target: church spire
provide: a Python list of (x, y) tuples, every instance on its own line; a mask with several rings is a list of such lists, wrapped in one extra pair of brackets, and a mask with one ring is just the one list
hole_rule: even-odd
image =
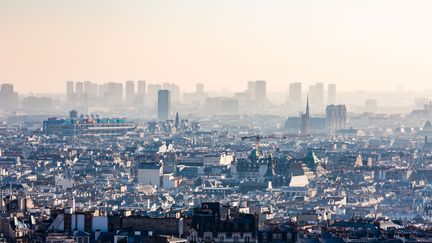
[(309, 133), (309, 121), (310, 117), (309, 104), (309, 99), (307, 95), (307, 97), (306, 112), (301, 114), (301, 133), (304, 135), (308, 135)]
[(175, 123), (174, 125), (176, 129), (179, 129), (180, 123), (179, 116), (178, 112), (176, 112)]

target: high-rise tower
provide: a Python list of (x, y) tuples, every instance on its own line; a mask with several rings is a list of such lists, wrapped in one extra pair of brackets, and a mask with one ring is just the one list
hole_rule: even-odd
[(289, 86), (289, 97), (290, 101), (294, 104), (299, 104), (301, 103), (302, 89), (302, 84), (299, 82), (295, 82), (297, 83), (291, 83)]
[(171, 101), (171, 95), (169, 90), (159, 90), (158, 93), (158, 103), (157, 107), (158, 115), (157, 114), (158, 120), (164, 121), (168, 119), (170, 111)]
[(327, 92), (328, 96), (327, 94), (328, 105), (332, 105), (336, 103), (336, 84), (328, 84), (328, 88)]
[(132, 104), (135, 99), (135, 82), (133, 81), (126, 81), (125, 86), (125, 98), (126, 102), (128, 105)]

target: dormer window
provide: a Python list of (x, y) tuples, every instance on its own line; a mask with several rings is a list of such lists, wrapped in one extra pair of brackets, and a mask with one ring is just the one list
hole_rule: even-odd
[(211, 242), (211, 236), (205, 236), (205, 242)]

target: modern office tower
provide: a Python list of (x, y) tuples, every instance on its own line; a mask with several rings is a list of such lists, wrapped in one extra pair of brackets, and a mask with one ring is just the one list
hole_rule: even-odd
[(164, 82), (162, 85), (162, 89), (165, 90), (171, 90), (171, 83)]
[(159, 90), (158, 93), (158, 99), (157, 112), (157, 116), (158, 120), (163, 121), (169, 120), (168, 119), (170, 111), (171, 101), (171, 94), (169, 90)]
[(67, 99), (69, 102), (73, 101), (75, 92), (74, 89), (74, 81), (67, 81), (66, 84), (66, 93)]
[(5, 83), (7, 84), (2, 84), (1, 87), (0, 92), (3, 94), (13, 94), (14, 92), (14, 88), (13, 84), (11, 84)]
[(84, 86), (83, 82), (76, 82), (75, 85), (75, 94), (78, 100), (82, 97), (82, 95), (84, 92)]
[(324, 87), (323, 83), (317, 83), (314, 85), (310, 85), (309, 88), (309, 98), (310, 103), (316, 107), (318, 109), (322, 108), (324, 104)]
[(292, 103), (296, 104), (300, 104), (301, 103), (302, 91), (302, 84), (299, 82), (294, 82), (296, 83), (291, 83), (289, 86), (289, 99)]
[(84, 96), (84, 83), (82, 82), (76, 82), (75, 85), (75, 95), (74, 99), (75, 101), (75, 105), (81, 106), (81, 107), (85, 105), (86, 107), (87, 105), (87, 100)]
[(82, 95), (80, 102), (80, 104), (85, 111), (89, 106), (90, 106), (95, 104), (98, 93), (98, 85), (95, 83), (91, 81), (85, 81), (84, 84), (84, 92)]
[(255, 100), (264, 101), (266, 100), (267, 89), (266, 86), (266, 81), (262, 80), (258, 80), (256, 81), (255, 82)]
[(347, 118), (346, 113), (347, 113), (346, 106), (344, 105), (328, 105), (326, 108), (326, 127), (330, 132), (334, 132), (338, 130), (343, 129), (346, 127), (346, 122)]
[(110, 88), (110, 92), (113, 96), (113, 99), (119, 104), (123, 103), (123, 84), (121, 83), (115, 83), (115, 85), (114, 86)]
[(104, 95), (105, 101), (109, 103), (109, 104), (118, 105), (123, 103), (123, 84), (121, 83), (111, 82), (107, 84), (107, 89)]
[(310, 97), (310, 101), (313, 105), (314, 98), (312, 97), (314, 97), (316, 92), (315, 91), (315, 85), (309, 85), (308, 90), (308, 97)]
[(377, 109), (378, 105), (377, 100), (371, 99), (369, 99), (365, 101), (365, 112), (370, 113), (376, 113), (377, 111)]
[(145, 101), (145, 103), (150, 105), (153, 106), (157, 103), (157, 99), (158, 91), (161, 90), (161, 85), (159, 84), (148, 84), (147, 87), (148, 91), (147, 94), (147, 98)]
[(266, 85), (266, 81), (262, 80), (258, 80), (256, 81), (249, 81), (247, 87), (246, 93), (249, 97), (249, 98), (253, 100), (262, 101), (266, 100), (267, 90)]
[(91, 88), (92, 82), (90, 81), (85, 81), (84, 84), (84, 93), (86, 94), (90, 94), (92, 90), (92, 86)]
[(163, 83), (162, 88), (162, 89), (167, 90), (169, 90), (171, 94), (171, 98), (173, 102), (179, 102), (180, 100), (180, 87), (178, 85), (170, 83)]
[(125, 99), (127, 104), (132, 104), (134, 102), (135, 98), (135, 82), (133, 81), (126, 81), (125, 86)]
[(330, 84), (329, 83), (327, 92), (328, 94), (327, 98), (328, 100), (328, 105), (335, 104), (336, 102), (336, 84)]
[(324, 103), (324, 87), (323, 83), (316, 83), (315, 86), (315, 96), (314, 101), (315, 99), (315, 105), (319, 107), (323, 107)]
[(140, 81), (137, 81), (137, 91), (136, 93), (135, 100), (133, 103), (138, 112), (142, 113), (143, 112), (145, 111), (144, 106), (146, 103), (145, 98), (146, 100), (146, 81), (142, 80), (138, 80)]
[(255, 81), (249, 81), (248, 84), (246, 93), (249, 95), (250, 99), (253, 99), (251, 100), (255, 99)]
[(84, 84), (84, 95), (85, 93), (88, 97), (93, 98), (97, 96), (98, 90), (98, 85), (95, 83), (91, 81), (85, 81)]
[(145, 96), (146, 92), (146, 81), (142, 80), (138, 81), (137, 82), (137, 97), (141, 98), (143, 100)]
[(196, 86), (196, 93), (199, 94), (203, 94), (204, 92), (204, 84), (202, 83), (197, 83)]
[(172, 101), (177, 103), (180, 102), (180, 87), (177, 85), (173, 84), (172, 83), (171, 88)]
[(14, 91), (14, 86), (11, 84), (2, 84), (0, 88), (0, 107), (3, 111), (12, 112), (16, 110), (17, 108), (18, 100), (18, 96), (17, 92)]
[(108, 96), (108, 93), (109, 87), (108, 83), (105, 83), (98, 86), (98, 96), (99, 98), (103, 99)]

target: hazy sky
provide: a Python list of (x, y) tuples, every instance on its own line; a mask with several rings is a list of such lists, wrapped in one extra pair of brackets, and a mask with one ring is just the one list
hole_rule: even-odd
[(181, 85), (183, 89), (192, 90), (196, 82), (204, 82), (207, 89), (230, 88), (236, 90), (244, 89), (248, 80), (267, 79), (269, 91), (286, 90), (289, 82), (302, 81), (305, 85), (317, 81), (337, 83), (339, 90), (363, 89), (368, 90), (392, 90), (402, 85), (407, 89), (419, 90), (432, 88), (432, 1), (400, 0), (245, 0), (174, 0), (170, 1), (158, 0), (0, 0), (0, 82), (10, 82), (15, 84), (19, 92), (65, 92), (65, 80), (93, 80), (99, 82), (133, 80), (146, 80), (150, 82), (172, 82)]

